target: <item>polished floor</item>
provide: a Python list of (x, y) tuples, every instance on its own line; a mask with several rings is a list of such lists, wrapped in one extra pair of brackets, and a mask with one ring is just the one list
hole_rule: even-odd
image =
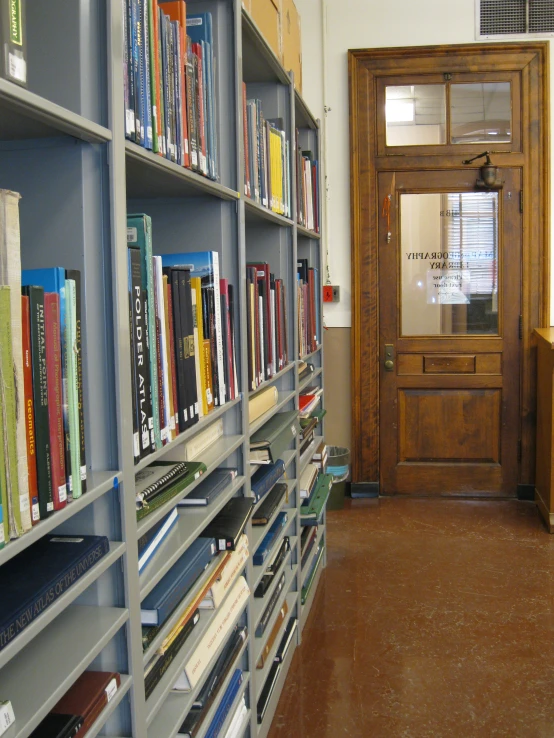
[(533, 504), (515, 501), (489, 502), (390, 498), (382, 500), (348, 500), (345, 509), (328, 515), (328, 562), (300, 647), (296, 651), (268, 738), (474, 738), (504, 736), (511, 738), (554, 738), (554, 538), (545, 531)]

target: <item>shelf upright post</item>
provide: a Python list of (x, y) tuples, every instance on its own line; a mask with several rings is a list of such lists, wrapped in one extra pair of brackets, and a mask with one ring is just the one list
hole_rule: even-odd
[(133, 679), (131, 691), (131, 712), (132, 732), (133, 738), (146, 738), (146, 715), (143, 670), (138, 564), (137, 527), (134, 497), (134, 463), (132, 447), (132, 403), (130, 373), (131, 362), (127, 268), (126, 216), (125, 137), (124, 130), (123, 29), (122, 0), (107, 0), (107, 49), (108, 109), (109, 123), (113, 136), (109, 146), (109, 179), (111, 210), (111, 239), (114, 294), (114, 338), (118, 443), (116, 453), (122, 474), (122, 487), (120, 493), (122, 536), (127, 545), (126, 553), (123, 558), (125, 603), (129, 611), (127, 638), (129, 671)]

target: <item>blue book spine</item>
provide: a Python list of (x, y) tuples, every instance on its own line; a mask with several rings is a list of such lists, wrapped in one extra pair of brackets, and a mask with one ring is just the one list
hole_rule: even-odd
[[(93, 546), (86, 549), (79, 558), (71, 562), (71, 564), (51, 578), (46, 574), (42, 581), (42, 586), (33, 593), (33, 598), (21, 603), (6, 601), (2, 601), (2, 611), (8, 611), (5, 619), (0, 622), (0, 651), (16, 638), (25, 628), (37, 618), (55, 601), (103, 557), (109, 552), (109, 540), (104, 537), (94, 537), (95, 541)], [(17, 564), (13, 564), (11, 576), (21, 578), (25, 578), (25, 570), (15, 571)], [(35, 566), (40, 568), (42, 563), (47, 570), (49, 557), (38, 557)]]
[(274, 522), (260, 544), (253, 557), (253, 563), (255, 566), (262, 565), (267, 557), (273, 546), (275, 541), (278, 536), (280, 531), (286, 524), (288, 520), (288, 516), (286, 512), (280, 512), (277, 516)]
[(221, 730), (226, 718), (230, 711), (235, 698), (237, 695), (243, 680), (243, 675), (242, 670), (236, 669), (218, 708), (216, 713), (206, 733), (205, 738), (216, 738)]
[(275, 463), (268, 466), (262, 466), (253, 476), (251, 482), (251, 489), (255, 497), (257, 503), (269, 492), (284, 473), (285, 467), (283, 460), (279, 459)]
[(143, 23), (142, 27), (143, 39), (142, 54), (143, 58), (142, 62), (143, 70), (144, 97), (145, 127), (145, 148), (152, 150), (153, 146), (153, 139), (152, 126), (153, 122), (152, 113), (151, 80), (150, 57), (150, 39), (149, 26), (150, 28), (149, 4), (148, 0), (142, 0), (142, 15)]

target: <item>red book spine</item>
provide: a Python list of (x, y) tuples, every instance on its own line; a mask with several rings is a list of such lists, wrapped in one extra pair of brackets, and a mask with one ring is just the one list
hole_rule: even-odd
[(173, 398), (175, 425), (175, 435), (179, 435), (179, 411), (177, 387), (176, 352), (174, 333), (173, 301), (172, 296), (172, 287), (168, 280), (167, 292), (168, 298), (169, 326), (169, 350), (172, 375), (172, 384), (171, 391)]
[(197, 58), (198, 80), (198, 88), (197, 105), (199, 124), (199, 145), (202, 155), (201, 170), (205, 175), (207, 172), (206, 149), (206, 136), (204, 102), (203, 62), (202, 57), (202, 49), (201, 45), (197, 43), (192, 43), (192, 49)]
[(22, 343), (25, 412), (28, 471), (29, 496), (32, 524), (35, 525), (40, 519), (38, 499), (38, 486), (36, 460), (36, 437), (35, 432), (31, 353), (30, 319), (29, 296), (22, 295)]
[(255, 370), (256, 386), (259, 386), (263, 380), (262, 355), (261, 347), (260, 324), (259, 293), (257, 275), (257, 270), (254, 269), (254, 322), (256, 357)]
[(245, 182), (245, 192), (246, 196), (251, 197), (250, 168), (249, 145), (248, 131), (247, 114), (247, 96), (246, 83), (243, 82), (242, 86), (243, 126), (244, 152)]
[(65, 438), (63, 422), (62, 365), (61, 359), (60, 316), (59, 297), (58, 293), (45, 293), (44, 299), (45, 307), (45, 325), (48, 405), (49, 411), (49, 431), (52, 467), (52, 493), (54, 510), (59, 510), (67, 505), (67, 493), (65, 467)]
[(281, 325), (281, 288), (280, 279), (275, 279), (275, 306), (276, 316), (277, 350), (277, 372), (283, 367), (282, 342)]

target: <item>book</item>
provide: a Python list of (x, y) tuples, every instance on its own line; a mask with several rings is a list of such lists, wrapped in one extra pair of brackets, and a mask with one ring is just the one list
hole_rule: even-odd
[(147, 504), (156, 496), (186, 477), (190, 473), (189, 465), (185, 462), (156, 461), (135, 474), (135, 495), (137, 508), (141, 508)]
[(189, 461), (197, 459), (200, 455), (213, 445), (217, 440), (223, 436), (223, 419), (218, 419), (204, 429), (200, 431), (192, 438), (183, 445), (182, 450), (182, 456), (185, 460)]
[(26, 0), (1, 0), (0, 5), (0, 42), (1, 46), (0, 63), (0, 76), (22, 86), (27, 86), (27, 52), (26, 29)]
[(267, 525), (280, 505), (283, 499), (288, 500), (288, 487), (286, 483), (277, 483), (267, 495), (259, 506), (254, 512), (252, 516), (252, 525), (255, 526)]
[(315, 488), (309, 500), (307, 500), (300, 506), (301, 525), (315, 525), (319, 519), (327, 502), (333, 482), (333, 476), (329, 474), (319, 474)]
[[(14, 518), (11, 522), (13, 536), (19, 535), (31, 529), (32, 525), (29, 497), (27, 458), (27, 446), (25, 428), (23, 358), (21, 349), (22, 339), (21, 284), (20, 232), (19, 221), (19, 193), (0, 189), (0, 285), (9, 288), (11, 346), (13, 373), (13, 387), (15, 407), (15, 457), (14, 480), (16, 486), (11, 495), (14, 501)], [(12, 13), (10, 9), (9, 13), (16, 27), (23, 22), (19, 12)], [(6, 19), (8, 12), (5, 1), (0, 11), (0, 17)]]
[(204, 529), (201, 534), (201, 538), (214, 538), (216, 541), (216, 545), (219, 551), (235, 550), (249, 518), (252, 510), (253, 499), (241, 496), (232, 498), (212, 520)]
[(120, 675), (116, 672), (104, 672), (91, 670), (82, 673), (65, 694), (51, 710), (51, 714), (61, 714), (79, 716), (83, 721), (82, 726), (76, 734), (76, 738), (83, 738), (91, 727), (102, 711), (115, 695), (120, 685)]
[(227, 636), (240, 612), (246, 604), (250, 591), (245, 579), (241, 576), (235, 583), (223, 605), (215, 611), (215, 614), (197, 647), (193, 651), (182, 672), (174, 685), (174, 690), (181, 692), (187, 692), (196, 687), (205, 672), (212, 658)]
[(241, 669), (236, 669), (222, 698), (216, 713), (206, 733), (206, 738), (217, 738), (230, 712), (235, 699), (240, 690), (243, 679), (243, 674)]
[(313, 464), (308, 464), (303, 471), (300, 478), (299, 487), (300, 497), (304, 499), (309, 498), (318, 477), (318, 468)]
[(291, 617), (288, 622), (274, 658), (275, 662), (279, 663), (283, 663), (290, 647), (294, 640), (298, 627), (298, 622), (295, 617)]
[(178, 506), (205, 506), (214, 502), (231, 483), (236, 477), (238, 473), (237, 469), (216, 469), (188, 495), (178, 502)]
[(276, 386), (270, 386), (259, 392), (249, 399), (248, 405), (249, 413), (249, 423), (253, 423), (255, 421), (277, 404), (278, 400), (278, 392)]
[(217, 696), (221, 686), (246, 640), (248, 633), (247, 627), (236, 625), (224, 648), (215, 663), (196, 698), (192, 706), (191, 710), (200, 715), (205, 714), (209, 706)]
[(262, 540), (254, 554), (253, 559), (254, 566), (258, 566), (263, 564), (270, 553), (281, 531), (285, 526), (288, 521), (288, 513), (284, 511), (277, 515), (272, 525)]
[(256, 664), (256, 669), (262, 669), (281, 629), (283, 623), (288, 612), (288, 605), (286, 599), (280, 608), (279, 613), (266, 641)]
[(141, 621), (143, 625), (159, 625), (166, 620), (213, 558), (217, 550), (213, 539), (207, 538), (197, 538), (162, 579), (141, 602)]
[(66, 297), (66, 331), (65, 346), (66, 356), (67, 400), (69, 424), (69, 441), (70, 471), (68, 468), (69, 490), (73, 499), (77, 499), (82, 495), (81, 474), (81, 433), (79, 425), (79, 409), (77, 367), (77, 311), (75, 281), (68, 279), (65, 281)]
[(277, 682), (281, 672), (281, 664), (274, 662), (270, 670), (257, 702), (257, 721), (260, 725), (263, 721)]
[(78, 734), (84, 722), (83, 718), (77, 715), (57, 714), (49, 713), (41, 722), (30, 735), (30, 738), (70, 738)]
[(290, 540), (288, 536), (285, 536), (279, 548), (272, 561), (265, 571), (263, 576), (254, 593), (255, 598), (263, 598), (273, 582), (281, 567), (290, 548)]
[(267, 463), (276, 461), (290, 445), (296, 437), (299, 431), (297, 411), (293, 410), (285, 412), (277, 413), (250, 437), (250, 463)]
[(200, 462), (188, 462), (186, 475), (180, 477), (171, 484), (155, 494), (147, 501), (143, 502), (137, 510), (137, 521), (139, 521), (163, 505), (181, 492), (201, 476), (206, 470), (206, 466)]
[(27, 295), (22, 295), (22, 346), (23, 364), (25, 425), (27, 448), (27, 462), (29, 497), (32, 524), (35, 525), (40, 519), (38, 496), (38, 486), (36, 452), (36, 436), (34, 414), (33, 379), (32, 368), (31, 345), (30, 310), (29, 298)]
[(235, 550), (229, 556), (219, 576), (212, 584), (199, 605), (200, 609), (216, 609), (220, 605), (233, 584), (241, 572), (243, 571), (249, 556), (247, 536), (243, 533)]
[(308, 560), (315, 544), (318, 534), (319, 526), (315, 525), (316, 526), (307, 526), (303, 528), (301, 536), (301, 566), (304, 567)]
[(272, 592), (266, 608), (264, 610), (256, 628), (255, 635), (259, 637), (263, 636), (269, 621), (275, 609), (278, 600), (282, 592), (285, 582), (285, 573), (283, 572), (280, 576)]
[(304, 605), (308, 598), (312, 585), (315, 580), (319, 566), (323, 558), (325, 547), (323, 540), (322, 540), (314, 557), (308, 574), (302, 587), (301, 594), (301, 604)]
[(273, 487), (276, 483), (283, 475), (285, 471), (285, 465), (283, 459), (277, 459), (275, 462), (261, 467), (255, 471), (251, 478), (251, 490), (254, 496), (256, 503), (260, 501)]
[(248, 714), (248, 710), (246, 703), (245, 695), (243, 694), (236, 709), (228, 729), (223, 738), (239, 738), (244, 735), (246, 726), (249, 720)]
[(139, 569), (139, 573), (141, 573), (158, 548), (159, 548), (171, 530), (175, 525), (179, 516), (178, 511), (175, 507), (170, 514), (160, 521), (138, 540), (138, 550), (139, 558), (138, 563)]
[(3, 603), (0, 615), (0, 651), (16, 638), (21, 632), (91, 568), (109, 552), (109, 540), (103, 536), (89, 536), (47, 535), (4, 564), (0, 569), (0, 589)]
[(2, 701), (0, 704), (0, 736), (4, 734), (7, 730), (15, 721), (15, 717), (12, 705), (10, 701)]
[(66, 277), (66, 284), (68, 280), (73, 281), (75, 286), (75, 339), (74, 348), (76, 367), (76, 393), (78, 414), (79, 436), (80, 480), (81, 493), (86, 492), (87, 484), (86, 443), (85, 434), (84, 411), (83, 363), (82, 330), (82, 323), (81, 274), (79, 270), (70, 269), (66, 269), (65, 273)]

